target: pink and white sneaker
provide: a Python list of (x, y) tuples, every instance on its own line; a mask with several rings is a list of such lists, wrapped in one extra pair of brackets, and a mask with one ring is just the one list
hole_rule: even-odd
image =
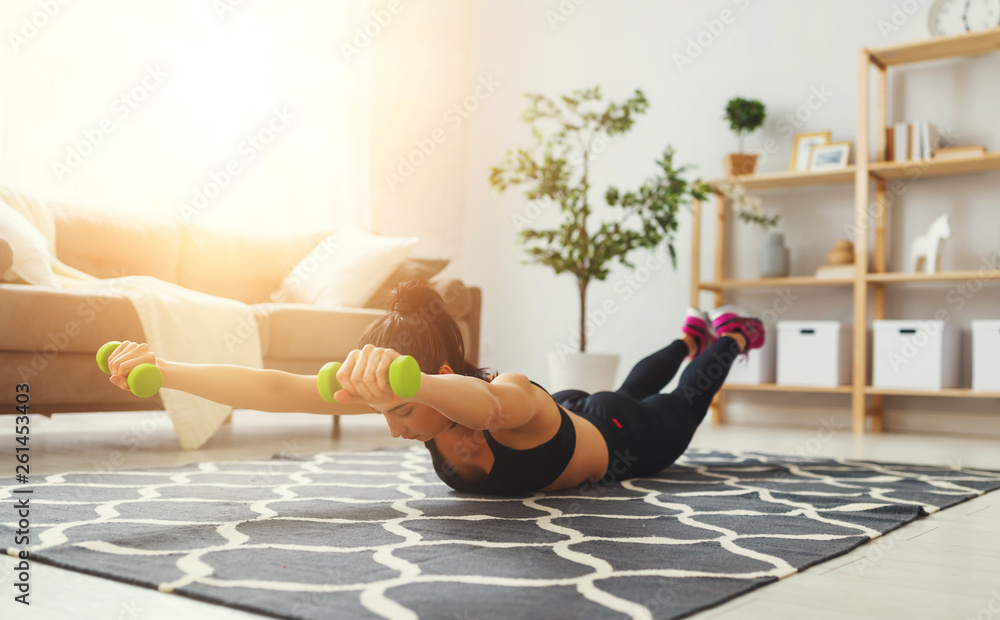
[(726, 304), (710, 311), (713, 328), (720, 338), (730, 332), (737, 331), (741, 333), (746, 337), (747, 343), (746, 352), (763, 346), (765, 339), (765, 329), (763, 323), (753, 314), (732, 304)]
[(701, 354), (719, 338), (713, 328), (712, 322), (708, 314), (699, 308), (689, 307), (682, 328), (683, 333), (692, 337), (698, 346), (694, 357)]

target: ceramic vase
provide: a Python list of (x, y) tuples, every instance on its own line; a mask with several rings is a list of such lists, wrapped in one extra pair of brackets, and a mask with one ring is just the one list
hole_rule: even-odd
[(767, 235), (764, 245), (760, 248), (758, 258), (758, 265), (759, 277), (764, 278), (789, 276), (789, 250), (784, 244), (783, 233), (771, 232)]

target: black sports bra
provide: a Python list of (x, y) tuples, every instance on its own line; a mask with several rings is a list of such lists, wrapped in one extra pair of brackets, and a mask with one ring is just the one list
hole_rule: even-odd
[[(439, 452), (433, 439), (424, 443), (431, 455), (434, 468), (440, 479), (457, 491), (495, 495), (522, 495), (545, 487), (554, 482), (566, 468), (575, 452), (576, 438), (575, 427), (567, 412), (557, 404), (561, 419), (558, 431), (551, 439), (536, 447), (520, 450), (508, 447), (496, 441), (489, 431), (483, 431), (484, 437), (494, 456), (494, 463), (490, 472), (476, 480), (469, 481), (460, 477), (452, 466), (446, 462)], [(531, 383), (543, 389), (540, 385), (532, 381)]]

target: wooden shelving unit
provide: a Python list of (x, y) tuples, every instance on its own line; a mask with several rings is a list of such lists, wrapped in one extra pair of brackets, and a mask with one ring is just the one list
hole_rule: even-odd
[(1000, 39), (997, 35), (998, 29), (983, 32), (936, 38), (918, 42), (861, 51), (868, 56), (870, 64), (883, 70), (892, 66), (944, 59), (955, 57), (990, 53), (1000, 50)]
[(867, 386), (865, 390), (866, 394), (872, 395), (895, 396), (917, 396), (940, 397), (990, 398), (1000, 398), (1000, 393), (996, 392), (978, 392), (963, 388), (950, 388), (938, 390), (909, 390), (878, 388)]
[(733, 182), (742, 185), (749, 191), (756, 191), (774, 189), (780, 189), (850, 183), (854, 180), (855, 172), (853, 165), (841, 170), (814, 172), (780, 172), (749, 175), (740, 175), (718, 182)]
[(745, 385), (737, 384), (728, 384), (723, 387), (729, 391), (772, 392), (789, 392), (819, 394), (823, 393), (836, 394), (850, 394), (853, 388), (849, 385), (833, 387), (792, 386), (772, 384)]
[(896, 284), (945, 283), (973, 281), (993, 281), (1000, 280), (1000, 273), (994, 272), (970, 271), (952, 271), (932, 274), (896, 273), (874, 273), (868, 274), (866, 279), (869, 283), (880, 284)]
[[(875, 205), (888, 205), (889, 184), (900, 181), (907, 182), (932, 177), (979, 173), (1000, 170), (1000, 153), (963, 159), (898, 162), (884, 161), (886, 128), (888, 124), (888, 67), (1000, 51), (1000, 28), (989, 31), (875, 49), (862, 49), (859, 54), (858, 113), (855, 165), (842, 170), (822, 172), (783, 172), (739, 176), (712, 182), (715, 206), (715, 270), (711, 280), (701, 280), (701, 203), (693, 204), (693, 230), (691, 304), (699, 306), (701, 292), (713, 293), (715, 305), (720, 305), (729, 291), (759, 288), (808, 287), (850, 287), (854, 302), (853, 367), (851, 384), (834, 388), (810, 388), (774, 385), (726, 385), (724, 391), (846, 394), (851, 396), (852, 429), (857, 433), (882, 429), (883, 397), (888, 396), (926, 396), (944, 398), (1000, 398), (1000, 393), (974, 392), (968, 389), (949, 389), (933, 391), (879, 389), (868, 385), (868, 329), (870, 320), (886, 319), (886, 286), (915, 284), (937, 284), (970, 281), (1000, 281), (1000, 272), (981, 269), (930, 274), (887, 272), (887, 208), (877, 209), (874, 219), (869, 216), (869, 205), (874, 187)], [(766, 191), (829, 185), (855, 184), (855, 238), (867, 240), (873, 226), (875, 234), (874, 246), (870, 251), (867, 243), (857, 243), (855, 251), (858, 274), (851, 278), (817, 278), (810, 276), (748, 280), (727, 279), (725, 272), (727, 240), (728, 205), (718, 189), (720, 183), (739, 183), (749, 191)], [(713, 404), (713, 421), (718, 424), (724, 420), (724, 404), (720, 394)], [(869, 82), (873, 68), (875, 73), (875, 110), (869, 108)], [(874, 128), (875, 145), (869, 143), (869, 131)], [(869, 125), (873, 111), (875, 125)], [(873, 149), (876, 161), (869, 161)]]
[(890, 181), (899, 179), (906, 180), (916, 180), (927, 177), (967, 174), (1000, 170), (1000, 153), (988, 153), (982, 156), (960, 159), (919, 161), (915, 162), (872, 162), (869, 166), (869, 173), (872, 178)]
[(854, 278), (818, 278), (814, 276), (792, 276), (794, 277), (766, 278), (751, 280), (726, 280), (702, 282), (700, 288), (704, 290), (721, 292), (721, 291), (751, 288), (776, 288), (799, 287), (832, 287), (853, 285)]

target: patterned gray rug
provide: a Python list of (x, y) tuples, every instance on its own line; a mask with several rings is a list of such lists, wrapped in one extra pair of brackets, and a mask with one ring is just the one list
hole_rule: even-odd
[[(717, 604), (831, 558), (920, 517), (1000, 487), (1000, 472), (692, 450), (677, 464), (656, 477), (513, 499), (461, 496), (437, 480), (423, 446), (408, 449), (350, 453), (326, 453), (300, 459), (278, 455), (270, 461), (221, 462), (160, 469), (113, 472), (75, 472), (45, 476), (44, 483), (32, 484), (32, 556), (35, 561), (280, 618), (615, 618), (677, 618)], [(15, 523), (0, 523), (3, 540), (10, 544)], [(10, 501), (15, 486), (0, 487), (0, 500)]]

